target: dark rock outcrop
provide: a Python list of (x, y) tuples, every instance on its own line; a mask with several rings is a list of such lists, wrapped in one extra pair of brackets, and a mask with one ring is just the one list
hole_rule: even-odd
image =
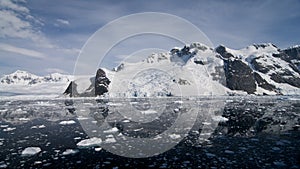
[(276, 87), (274, 85), (270, 84), (258, 74), (259, 73), (254, 72), (254, 77), (256, 81), (258, 86), (262, 88), (270, 91), (274, 91), (278, 93), (279, 94), (280, 94), (276, 89)]
[(256, 85), (253, 73), (249, 66), (244, 63), (240, 60), (234, 59), (236, 60), (227, 59), (229, 60), (224, 60), (225, 71), (226, 81), (226, 86), (231, 89), (234, 90), (241, 90), (245, 91), (249, 94), (253, 94), (256, 90)]
[(275, 70), (275, 67), (272, 65), (264, 65), (258, 61), (257, 60), (264, 57), (265, 56), (262, 56), (258, 57), (254, 59), (251, 61), (251, 65), (252, 65), (254, 69), (260, 72), (265, 74), (266, 73), (267, 73), (271, 70)]
[(228, 58), (233, 58), (234, 57), (231, 53), (227, 52), (225, 47), (221, 45), (219, 46), (214, 50), (222, 56), (222, 57), (227, 59)]
[(67, 88), (63, 94), (68, 95), (71, 97), (89, 97), (100, 96), (107, 92), (108, 92), (108, 85), (110, 84), (110, 80), (106, 77), (106, 73), (102, 69), (98, 69), (95, 77), (91, 78), (90, 79), (91, 84), (90, 85), (84, 92), (80, 93), (78, 92), (77, 87), (79, 84), (76, 83), (76, 80), (71, 82), (70, 83)]
[(271, 79), (278, 83), (286, 83), (296, 87), (300, 88), (300, 78), (298, 77), (294, 77), (291, 73), (291, 72), (287, 70), (284, 72), (278, 73), (274, 73), (271, 75)]
[(66, 90), (65, 90), (63, 94), (68, 95), (70, 95), (70, 97), (75, 97), (79, 95), (77, 91), (77, 84), (73, 81), (71, 81), (68, 86)]
[(108, 85), (110, 84), (110, 80), (106, 77), (106, 73), (101, 69), (98, 69), (96, 74), (95, 83), (95, 96), (99, 96), (104, 94), (104, 93), (108, 92)]

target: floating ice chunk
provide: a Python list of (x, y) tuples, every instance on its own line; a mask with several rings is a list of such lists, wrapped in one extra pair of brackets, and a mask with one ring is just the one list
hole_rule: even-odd
[(78, 116), (77, 119), (80, 120), (85, 120), (90, 119), (88, 117)]
[(154, 114), (158, 113), (154, 110), (153, 110), (149, 109), (151, 110), (141, 111), (141, 114), (147, 115), (148, 114)]
[(228, 118), (221, 116), (214, 116), (213, 115), (212, 120), (220, 122), (225, 122), (229, 120)]
[(0, 164), (0, 168), (6, 168), (9, 167), (5, 164)]
[(36, 126), (32, 126), (31, 129), (37, 129), (38, 128), (39, 129), (47, 127), (44, 125), (38, 125)]
[(162, 136), (161, 135), (157, 135), (152, 139), (157, 140), (162, 138)]
[(21, 154), (23, 155), (21, 156), (31, 156), (36, 154), (40, 152), (41, 152), (41, 148), (37, 147), (28, 147), (24, 149)]
[(0, 109), (0, 112), (4, 112), (8, 111), (8, 109)]
[(67, 155), (74, 154), (78, 152), (78, 150), (68, 149), (67, 149), (61, 154), (63, 155)]
[(183, 103), (183, 101), (181, 100), (177, 100), (179, 101), (174, 101), (174, 103), (184, 104)]
[(118, 132), (118, 128), (114, 127), (108, 130), (102, 131), (105, 133), (114, 133)]
[(15, 127), (9, 127), (5, 129), (2, 130), (6, 132), (12, 131), (16, 129)]
[(45, 128), (47, 126), (43, 125), (39, 125), (38, 128)]
[(143, 130), (145, 128), (140, 128), (132, 130), (135, 131), (135, 132)]
[(95, 151), (101, 151), (103, 149), (101, 147), (97, 147), (96, 146)]
[(29, 121), (31, 119), (27, 118), (19, 118), (19, 121)]
[(211, 125), (211, 123), (207, 122), (202, 122), (203, 125)]
[(42, 161), (36, 161), (35, 160), (34, 165), (41, 164), (42, 164)]
[(131, 121), (127, 119), (126, 119), (121, 122), (128, 123)]
[(82, 147), (86, 147), (99, 146), (102, 142), (101, 138), (94, 137), (92, 138), (81, 140), (78, 144), (77, 142), (77, 146)]
[(105, 143), (115, 143), (116, 141), (113, 135), (108, 135), (107, 137), (106, 135), (107, 139), (106, 138)]
[(77, 123), (73, 120), (68, 120), (70, 121), (62, 121), (58, 124), (63, 125), (68, 125)]
[(0, 142), (0, 146), (4, 145), (3, 144), (3, 142)]
[(178, 139), (182, 137), (178, 134), (171, 134), (168, 136), (172, 139)]

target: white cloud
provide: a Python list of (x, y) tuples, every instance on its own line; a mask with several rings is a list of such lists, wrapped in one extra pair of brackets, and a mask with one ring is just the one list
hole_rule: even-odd
[(10, 11), (2, 10), (4, 11), (0, 11), (0, 25), (1, 29), (0, 33), (0, 37), (4, 37), (23, 38), (36, 38), (36, 35), (34, 34), (30, 23), (26, 21), (21, 20), (14, 12)]
[(35, 27), (31, 22), (41, 25), (41, 22), (30, 15), (30, 12), (28, 8), (19, 5), (9, 0), (4, 0), (6, 1), (0, 1), (0, 28), (1, 26), (0, 37), (3, 38), (17, 38), (30, 39), (35, 42), (40, 41), (44, 38), (41, 34)]
[(25, 7), (17, 5), (18, 4), (11, 2), (13, 1), (7, 0), (3, 0), (1, 1), (0, 2), (0, 7), (5, 9), (9, 9), (15, 11), (25, 13), (29, 13), (29, 9)]
[(40, 48), (48, 48), (52, 49), (56, 47), (45, 37), (41, 31), (40, 32), (39, 26), (44, 26), (44, 23), (30, 14), (30, 12), (28, 8), (21, 6), (13, 2), (16, 2), (11, 0), (10, 0), (6, 0), (4, 1), (0, 1), (0, 38), (15, 38), (25, 40), (31, 40), (35, 45), (36, 46)]
[(9, 52), (20, 54), (26, 56), (32, 57), (33, 58), (42, 59), (47, 57), (47, 56), (40, 52), (33, 50), (17, 47), (13, 46), (8, 44), (0, 43), (0, 50), (4, 51)]
[(61, 24), (66, 25), (70, 25), (69, 21), (67, 20), (61, 19), (57, 19), (55, 20)]

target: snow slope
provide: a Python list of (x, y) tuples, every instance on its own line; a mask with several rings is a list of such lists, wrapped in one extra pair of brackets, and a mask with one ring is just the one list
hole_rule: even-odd
[(216, 72), (218, 67), (223, 67), (223, 63), (222, 59), (215, 57), (216, 54), (213, 49), (199, 43), (194, 43), (182, 49), (175, 48), (167, 53), (159, 53), (150, 55), (148, 58), (142, 61), (134, 63), (122, 63), (122, 69), (116, 68), (117, 72), (113, 76), (109, 91), (111, 97), (152, 97), (173, 95), (174, 96), (186, 96), (209, 95), (222, 95), (226, 94), (227, 88), (220, 83), (220, 79), (218, 79), (220, 72)]
[(1, 96), (22, 95), (56, 95), (60, 94), (64, 91), (68, 84), (72, 79), (73, 77), (70, 75), (65, 75), (58, 73), (48, 74), (50, 75), (44, 76), (38, 76), (25, 71), (17, 70), (17, 71), (11, 74), (3, 76), (0, 80), (0, 92)]

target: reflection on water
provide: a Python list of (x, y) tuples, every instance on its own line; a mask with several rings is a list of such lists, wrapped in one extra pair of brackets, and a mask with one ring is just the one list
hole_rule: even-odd
[[(287, 168), (300, 168), (300, 134), (299, 130), (300, 124), (300, 101), (296, 98), (265, 97), (255, 98), (229, 97), (231, 98), (195, 98), (129, 99), (124, 100), (120, 99), (109, 100), (101, 99), (34, 100), (0, 100), (0, 167), (20, 168), (32, 166), (37, 167), (49, 166), (54, 167), (78, 167), (83, 166), (98, 167), (134, 167), (145, 166), (150, 168), (169, 167), (215, 167), (219, 168), (238, 167), (264, 167), (269, 168), (280, 167)], [(103, 142), (99, 145), (92, 145), (83, 149), (78, 146), (79, 141), (98, 136)], [(27, 147), (40, 147), (42, 151), (32, 156), (22, 156), (22, 151)], [(121, 156), (134, 157), (152, 156), (156, 151), (156, 156), (138, 159), (125, 158)], [(158, 154), (155, 148), (159, 148)]]

